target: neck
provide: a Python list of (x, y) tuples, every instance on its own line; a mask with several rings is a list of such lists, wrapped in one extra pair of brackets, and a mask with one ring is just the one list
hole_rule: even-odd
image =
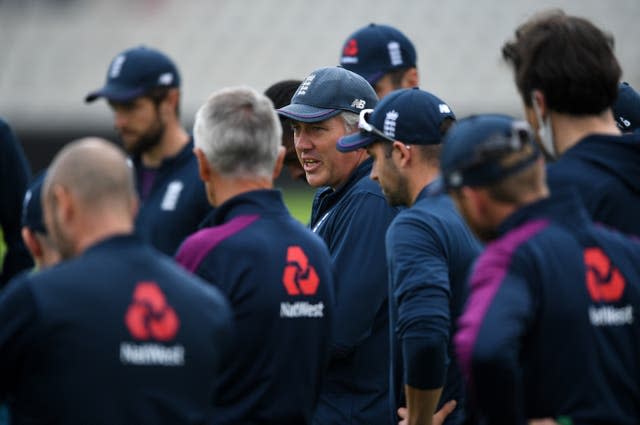
[(75, 242), (75, 254), (79, 255), (92, 246), (104, 240), (114, 236), (132, 234), (134, 229), (133, 222), (130, 215), (109, 213), (110, 214), (98, 214), (90, 218), (87, 222), (83, 223), (81, 231), (77, 231), (78, 237)]
[(209, 194), (209, 198), (212, 204), (217, 207), (231, 198), (247, 192), (258, 190), (273, 189), (273, 183), (271, 178), (255, 176), (245, 177), (231, 177), (217, 176), (217, 178), (212, 178), (208, 185)]
[(177, 155), (189, 141), (189, 135), (176, 119), (167, 123), (159, 144), (152, 149), (142, 154), (142, 162), (145, 167), (152, 168), (158, 168), (165, 159)]
[(410, 207), (416, 202), (418, 196), (423, 189), (437, 178), (439, 174), (439, 168), (427, 165), (422, 165), (408, 176), (409, 190), (411, 201)]
[(613, 118), (611, 110), (607, 109), (601, 115), (575, 116), (551, 111), (551, 117), (556, 148), (560, 156), (567, 150), (576, 144), (585, 137), (592, 134), (619, 135), (621, 134)]
[(516, 211), (528, 205), (546, 198), (551, 194), (546, 186), (535, 192), (530, 192), (522, 195), (522, 197), (518, 203), (497, 203), (494, 212), (494, 223), (496, 224), (496, 228)]

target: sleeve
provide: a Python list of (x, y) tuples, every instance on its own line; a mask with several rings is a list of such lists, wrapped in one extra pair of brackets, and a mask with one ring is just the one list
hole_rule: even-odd
[(404, 383), (412, 387), (424, 390), (440, 388), (444, 383), (448, 361), (447, 346), (449, 341), (450, 319), (450, 298), (449, 269), (447, 255), (441, 240), (434, 228), (417, 222), (401, 213), (389, 228), (386, 241), (393, 300), (397, 306), (397, 322), (394, 330), (401, 345), (404, 367)]
[(0, 288), (4, 285), (17, 273), (32, 266), (33, 264), (31, 257), (22, 240), (21, 233), (21, 215), (23, 199), (30, 179), (30, 170), (20, 144), (12, 130), (1, 118), (0, 120), (0, 228), (4, 241), (0, 240), (0, 245), (4, 242), (6, 250), (4, 261), (0, 261)]
[(336, 214), (338, 218), (335, 223), (329, 248), (335, 272), (335, 292), (336, 302), (334, 310), (332, 356), (339, 357), (346, 356), (371, 334), (376, 323), (377, 316), (384, 314), (386, 320), (387, 311), (381, 312), (387, 302), (388, 286), (384, 235), (389, 224), (396, 214), (396, 210), (388, 205), (383, 197), (367, 193), (354, 195)]
[(33, 345), (37, 313), (35, 301), (25, 278), (17, 278), (0, 293), (0, 351), (0, 404), (15, 388), (19, 378), (18, 372), (23, 369), (20, 364), (29, 352), (33, 352)]
[(522, 378), (519, 361), (522, 340), (530, 328), (535, 309), (533, 296), (530, 288), (522, 274), (518, 274), (499, 265), (489, 264), (485, 257), (479, 260), (471, 280), (471, 291), (465, 311), (458, 323), (459, 327), (455, 340), (457, 355), (468, 385), (472, 407), (491, 424), (525, 424), (524, 416)]

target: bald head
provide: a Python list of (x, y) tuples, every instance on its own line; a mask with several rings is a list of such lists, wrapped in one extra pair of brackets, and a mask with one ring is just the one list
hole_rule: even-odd
[(88, 209), (105, 208), (129, 208), (136, 197), (132, 171), (123, 152), (113, 144), (103, 139), (95, 138), (85, 138), (68, 143), (55, 157), (48, 171), (46, 180), (43, 189), (44, 196), (51, 196), (51, 189), (55, 186), (61, 186), (72, 192)]

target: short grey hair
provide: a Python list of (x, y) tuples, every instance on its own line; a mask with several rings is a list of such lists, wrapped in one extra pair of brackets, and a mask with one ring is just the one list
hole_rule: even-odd
[(358, 129), (359, 115), (352, 112), (346, 111), (339, 113), (343, 120), (345, 128), (346, 134), (355, 133)]
[(281, 125), (272, 103), (267, 97), (248, 87), (233, 87), (220, 90), (212, 94), (208, 100), (197, 112), (194, 125), (195, 146), (203, 151), (210, 165), (219, 173), (228, 177), (271, 177), (281, 144)]

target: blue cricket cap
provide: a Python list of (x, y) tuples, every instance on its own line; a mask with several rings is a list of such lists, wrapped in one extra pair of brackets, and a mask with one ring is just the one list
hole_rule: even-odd
[[(441, 173), (447, 190), (465, 186), (486, 186), (497, 182), (525, 168), (536, 160), (540, 155), (532, 130), (526, 122), (505, 115), (489, 114), (471, 116), (457, 122), (447, 133), (444, 138), (440, 162)], [(507, 155), (521, 151), (528, 145), (532, 147), (531, 154), (510, 165), (505, 165), (501, 162)]]
[(41, 193), (46, 173), (47, 172), (43, 172), (34, 178), (25, 194), (23, 202), (21, 221), (22, 226), (30, 228), (32, 231), (43, 234), (47, 233), (44, 223), (41, 199)]
[(108, 70), (105, 85), (101, 88), (90, 93), (85, 98), (85, 102), (91, 102), (101, 97), (118, 102), (127, 102), (143, 95), (151, 89), (158, 87), (180, 87), (180, 75), (173, 61), (164, 54), (157, 50), (143, 46), (124, 50), (112, 60)]
[(619, 86), (618, 95), (617, 99), (612, 108), (615, 120), (618, 127), (624, 132), (633, 132), (640, 127), (640, 94), (626, 82), (622, 82)]
[[(347, 152), (365, 147), (379, 139), (392, 140), (397, 140), (407, 144), (427, 145), (440, 143), (442, 138), (440, 130), (441, 125), (445, 119), (455, 120), (455, 116), (451, 109), (443, 100), (428, 92), (415, 88), (409, 88), (394, 91), (382, 99), (367, 118), (366, 113), (362, 116), (359, 124), (360, 132), (341, 138), (337, 144), (337, 149), (342, 152)], [(373, 128), (367, 129), (367, 124)]]
[(323, 121), (337, 115), (343, 111), (347, 111), (359, 114), (361, 110), (374, 107), (378, 101), (376, 93), (369, 83), (360, 76), (341, 67), (324, 67), (314, 71), (304, 79), (293, 96), (289, 105), (277, 109), (278, 114), (296, 121), (312, 123)]
[(401, 32), (396, 28), (386, 25), (371, 24), (358, 30), (349, 36), (343, 45), (340, 63), (343, 67), (364, 77), (370, 84), (374, 84), (387, 73), (399, 68), (416, 67), (417, 55), (413, 43)]

